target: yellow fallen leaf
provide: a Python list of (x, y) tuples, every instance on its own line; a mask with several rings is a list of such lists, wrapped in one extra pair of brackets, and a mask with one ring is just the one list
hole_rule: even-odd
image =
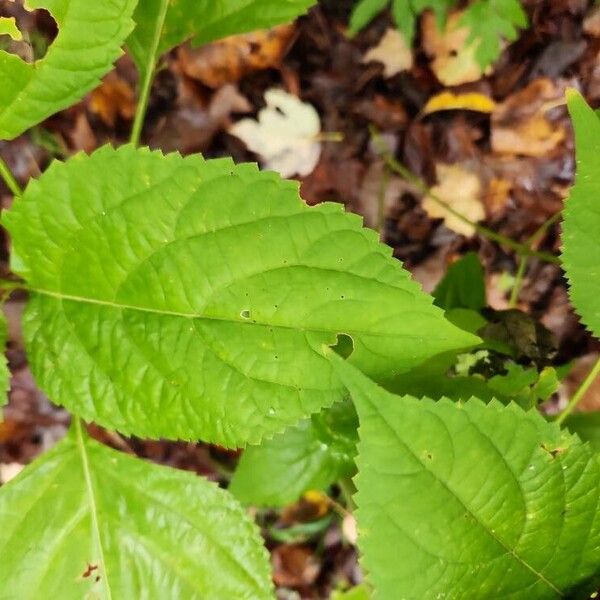
[(370, 49), (363, 58), (362, 63), (379, 62), (384, 65), (384, 77), (389, 78), (403, 71), (411, 69), (413, 64), (413, 57), (412, 50), (399, 30), (395, 28), (389, 28), (382, 37), (378, 45)]
[(320, 518), (327, 514), (331, 506), (331, 500), (326, 494), (318, 490), (307, 490), (301, 498), (313, 506), (315, 510), (315, 519)]
[(423, 199), (422, 206), (431, 218), (443, 218), (446, 227), (468, 237), (474, 236), (475, 231), (474, 227), (453, 214), (437, 200), (440, 200), (448, 205), (455, 211), (472, 222), (479, 222), (485, 218), (485, 211), (481, 201), (482, 185), (479, 177), (459, 164), (448, 165), (439, 163), (435, 166), (438, 184), (431, 188), (431, 194)]
[(444, 91), (430, 98), (421, 112), (425, 115), (440, 111), (451, 110), (469, 110), (484, 113), (491, 113), (496, 107), (494, 100), (489, 97), (479, 93), (474, 93), (455, 94), (448, 91)]

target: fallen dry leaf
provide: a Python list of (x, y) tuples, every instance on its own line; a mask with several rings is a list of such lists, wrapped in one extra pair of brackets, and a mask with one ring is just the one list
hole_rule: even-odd
[(85, 111), (83, 111), (78, 114), (73, 128), (69, 133), (69, 137), (74, 151), (83, 151), (90, 154), (98, 145), (97, 139), (90, 125)]
[(541, 78), (532, 82), (525, 88), (508, 97), (506, 101), (499, 105), (492, 114), (491, 129), (491, 142), (492, 150), (499, 154), (516, 154), (535, 157), (545, 156), (565, 139), (566, 135), (564, 123), (550, 120), (547, 113), (558, 106), (564, 104), (565, 85), (557, 85), (549, 79)]
[(180, 96), (177, 109), (172, 111), (160, 121), (149, 141), (149, 146), (153, 148), (160, 148), (165, 152), (177, 150), (183, 153), (202, 152), (206, 150), (216, 133), (231, 126), (231, 113), (251, 113), (252, 107), (246, 98), (242, 95), (234, 84), (226, 84), (213, 94), (207, 106), (200, 106), (195, 98)]
[(282, 511), (280, 517), (281, 524), (292, 525), (298, 523), (307, 523), (322, 518), (330, 511), (331, 505), (331, 501), (329, 497), (321, 491), (315, 490), (309, 490), (296, 502), (285, 507)]
[(358, 531), (356, 519), (353, 514), (348, 514), (343, 518), (342, 525), (342, 530), (344, 537), (351, 545), (357, 545)]
[(585, 18), (583, 22), (583, 31), (588, 34), (595, 37), (600, 37), (600, 6), (595, 5), (590, 11)]
[(506, 212), (507, 206), (510, 198), (510, 194), (513, 184), (505, 178), (497, 177), (493, 177), (489, 182), (484, 197), (483, 202), (492, 218), (501, 216)]
[(314, 555), (310, 547), (299, 544), (286, 544), (276, 547), (272, 552), (271, 557), (273, 568), (273, 579), (276, 585), (288, 587), (300, 587), (312, 584), (318, 576), (320, 569), (319, 562)]
[(259, 112), (258, 119), (243, 119), (229, 129), (229, 133), (241, 139), (249, 149), (262, 157), (264, 167), (278, 172), (284, 177), (290, 177), (296, 174), (304, 176), (312, 172), (318, 162), (321, 151), (321, 145), (317, 137), (320, 132), (320, 121), (318, 113), (312, 105), (303, 102), (295, 96), (278, 89), (270, 89), (265, 92), (266, 107)]
[(181, 47), (177, 54), (179, 67), (185, 75), (201, 82), (208, 87), (215, 89), (227, 84), (236, 82), (251, 72), (279, 66), (282, 59), (288, 48), (295, 31), (294, 25), (282, 25), (270, 29), (241, 35), (231, 36), (219, 41), (208, 44), (199, 48), (192, 48), (189, 44)]
[(395, 28), (389, 28), (382, 37), (378, 45), (367, 51), (362, 61), (363, 63), (376, 62), (381, 62), (384, 66), (384, 77), (389, 78), (403, 71), (411, 69), (413, 64), (413, 57), (412, 50), (399, 30)]
[(18, 463), (15, 462), (11, 463), (0, 463), (0, 484), (4, 484), (8, 482), (15, 477), (23, 470), (25, 465)]
[(136, 108), (135, 94), (129, 83), (114, 71), (105, 77), (101, 85), (90, 93), (88, 103), (89, 109), (92, 113), (97, 114), (106, 125), (113, 127), (118, 117), (128, 120), (132, 120), (135, 114)]
[(430, 97), (422, 111), (424, 115), (440, 111), (453, 110), (468, 110), (483, 113), (492, 113), (496, 105), (493, 99), (483, 94), (473, 92), (469, 93), (457, 94), (449, 91), (445, 91)]
[(438, 163), (436, 169), (438, 184), (431, 188), (431, 195), (423, 198), (422, 206), (431, 218), (442, 218), (448, 228), (468, 237), (473, 236), (475, 232), (474, 227), (452, 214), (443, 206), (434, 200), (433, 196), (445, 202), (454, 210), (473, 222), (477, 222), (485, 219), (485, 211), (481, 201), (482, 185), (479, 177), (459, 164), (450, 165)]
[(435, 15), (429, 11), (425, 13), (421, 22), (424, 51), (432, 58), (431, 68), (440, 82), (447, 86), (453, 86), (465, 83), (477, 81), (484, 75), (492, 72), (491, 66), (483, 72), (475, 57), (477, 42), (468, 44), (469, 28), (458, 25), (463, 13), (460, 11), (451, 13), (442, 32), (438, 28)]

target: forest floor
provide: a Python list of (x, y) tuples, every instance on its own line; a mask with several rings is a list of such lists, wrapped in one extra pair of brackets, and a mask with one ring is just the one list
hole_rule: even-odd
[[(574, 176), (573, 136), (564, 101), (565, 88), (578, 87), (594, 107), (600, 105), (600, 11), (584, 0), (525, 1), (530, 25), (486, 74), (461, 53), (461, 41), (442, 39), (427, 16), (422, 19), (414, 48), (403, 53), (386, 36), (393, 24), (385, 13), (351, 41), (346, 34), (351, 1), (325, 0), (295, 24), (248, 36), (240, 36), (197, 49), (184, 46), (169, 54), (155, 82), (142, 142), (166, 152), (201, 153), (208, 157), (231, 155), (237, 161), (258, 160), (229, 129), (242, 118), (254, 117), (265, 104), (265, 91), (280, 88), (317, 108), (321, 123), (320, 159), (312, 171), (300, 179), (302, 197), (310, 204), (333, 200), (364, 216), (365, 224), (374, 228), (427, 291), (431, 291), (453, 261), (471, 249), (485, 266), (488, 304), (498, 310), (507, 309), (519, 258), (511, 248), (476, 234), (472, 227), (449, 217), (423, 198), (425, 185), (464, 215), (513, 240), (524, 243), (539, 227), (560, 212)], [(259, 517), (272, 558), (279, 599), (327, 598), (334, 588), (360, 581), (350, 515), (344, 516), (342, 493), (333, 491), (334, 504), (315, 494), (281, 511), (262, 511)], [(22, 185), (43, 171), (52, 159), (127, 141), (135, 109), (136, 74), (131, 60), (125, 55), (100, 87), (79, 103), (10, 143), (0, 143), (0, 152)], [(27, 365), (19, 324), (26, 297), (15, 293), (5, 306), (9, 321), (9, 359), (12, 376), (10, 399), (0, 426), (0, 484), (63, 436), (70, 421), (67, 412), (53, 404), (37, 389)], [(558, 350), (553, 360), (558, 365), (573, 361), (573, 369), (553, 402), (560, 403), (577, 385), (600, 349), (578, 322), (568, 302), (566, 287), (559, 265), (531, 257), (515, 305), (533, 316), (554, 334)], [(122, 439), (96, 428), (96, 437), (153, 461), (196, 472), (225, 485), (239, 454), (203, 444)], [(560, 223), (552, 223), (537, 243), (537, 250), (558, 253)], [(53, 23), (40, 12), (30, 18), (29, 29), (51, 37)], [(471, 94), (467, 110), (454, 110), (440, 93), (450, 90), (454, 94)], [(8, 275), (9, 241), (3, 232), (0, 242), (0, 275)], [(600, 384), (590, 389), (582, 408), (600, 407)], [(416, 177), (409, 182), (393, 169), (392, 155)], [(13, 201), (8, 190), (0, 184), (3, 209)], [(17, 9), (0, 0), (1, 15)], [(299, 171), (307, 166), (296, 156)]]

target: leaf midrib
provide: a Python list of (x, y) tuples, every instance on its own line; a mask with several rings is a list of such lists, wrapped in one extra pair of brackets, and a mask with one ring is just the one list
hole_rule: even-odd
[[(121, 303), (82, 296), (67, 294), (60, 292), (27, 286), (22, 287), (31, 293), (50, 297), (58, 300), (76, 302), (115, 309), (123, 311), (127, 310), (164, 316), (183, 318), (193, 320), (202, 320), (223, 322), (246, 326), (270, 327), (295, 331), (320, 333), (328, 335), (347, 332), (353, 334), (364, 336), (386, 338), (405, 338), (422, 339), (424, 336), (393, 332), (378, 332), (358, 330), (354, 328), (334, 327), (330, 329), (315, 327), (307, 327), (287, 325), (267, 322), (260, 322), (253, 319), (239, 319), (221, 317), (204, 313), (190, 313), (146, 307), (130, 304)], [(413, 309), (413, 312), (422, 312)]]
[(81, 460), (84, 476), (86, 493), (88, 497), (92, 531), (92, 534), (95, 539), (104, 576), (104, 585), (107, 595), (107, 600), (113, 599), (103, 545), (100, 530), (98, 516), (98, 512), (94, 487), (92, 480), (90, 465), (85, 443), (82, 423), (79, 418), (75, 417), (74, 423), (76, 444)]

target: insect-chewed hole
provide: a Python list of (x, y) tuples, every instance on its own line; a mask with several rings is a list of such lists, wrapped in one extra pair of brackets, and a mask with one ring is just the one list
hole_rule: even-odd
[(244, 319), (249, 319), (251, 315), (251, 314), (250, 310), (246, 309), (245, 309), (240, 312), (240, 316)]
[(332, 346), (332, 349), (339, 355), (343, 358), (346, 359), (350, 357), (354, 350), (354, 343), (352, 337), (347, 334), (341, 333), (337, 335), (336, 344)]

